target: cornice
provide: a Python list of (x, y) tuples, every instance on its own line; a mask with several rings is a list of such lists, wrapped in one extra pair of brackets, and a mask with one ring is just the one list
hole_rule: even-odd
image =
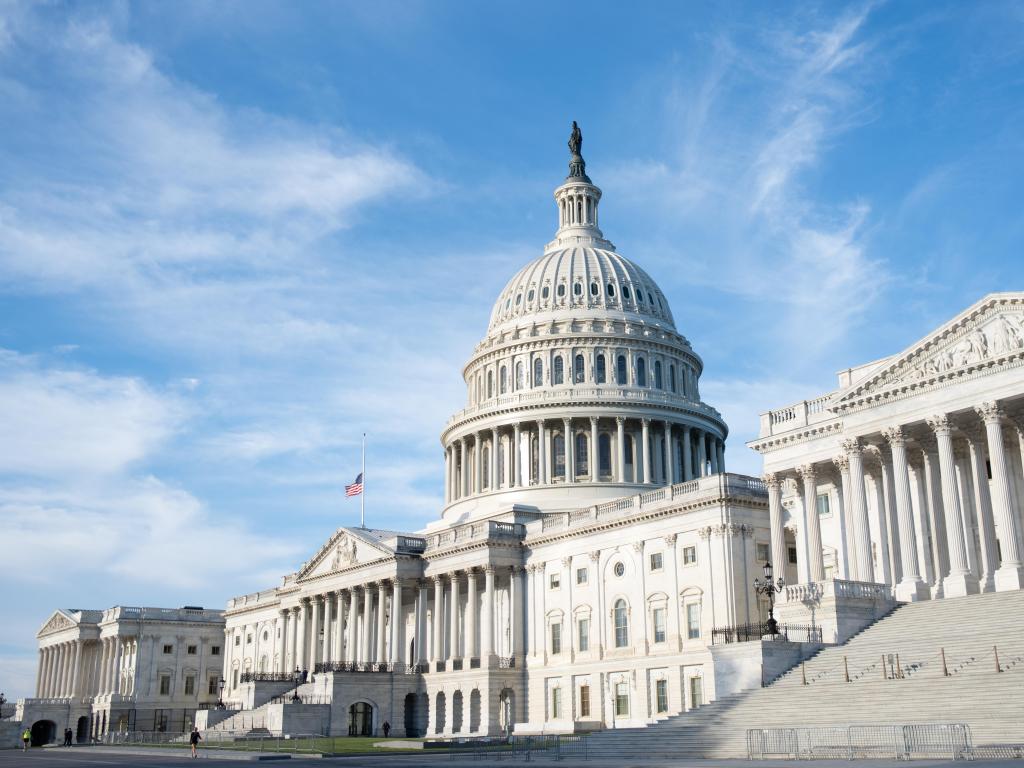
[(789, 445), (806, 442), (841, 433), (843, 429), (843, 423), (841, 419), (833, 422), (823, 422), (809, 426), (800, 430), (772, 436), (748, 442), (747, 446), (763, 455), (783, 448)]

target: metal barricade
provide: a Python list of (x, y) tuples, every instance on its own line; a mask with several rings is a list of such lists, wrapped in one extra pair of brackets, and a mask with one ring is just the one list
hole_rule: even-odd
[(748, 729), (746, 734), (748, 759), (785, 758), (793, 759), (863, 759), (880, 758), (899, 759), (934, 758), (967, 759), (973, 754), (970, 727), (961, 723), (866, 725)]

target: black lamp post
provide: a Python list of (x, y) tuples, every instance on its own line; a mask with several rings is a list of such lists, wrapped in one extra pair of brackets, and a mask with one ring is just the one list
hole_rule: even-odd
[(755, 577), (753, 584), (756, 593), (767, 595), (769, 602), (769, 617), (767, 623), (767, 627), (768, 633), (774, 636), (778, 634), (778, 624), (774, 616), (774, 595), (784, 589), (785, 583), (781, 577), (774, 583), (772, 579), (772, 566), (770, 562), (766, 562), (763, 567), (764, 575), (764, 580)]
[(293, 674), (293, 680), (296, 687), (293, 693), (292, 699), (291, 699), (293, 703), (297, 703), (301, 701), (297, 691), (298, 687), (301, 683), (302, 678), (302, 674), (298, 666), (297, 666)]
[(223, 692), (226, 682), (222, 676), (218, 681), (218, 694), (217, 709), (221, 710), (225, 709), (225, 705), (223, 699)]

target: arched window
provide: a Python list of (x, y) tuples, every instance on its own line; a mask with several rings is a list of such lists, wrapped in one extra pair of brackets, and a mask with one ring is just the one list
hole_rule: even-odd
[(550, 291), (549, 286), (545, 285), (542, 289), (541, 295), (542, 299), (547, 300), (549, 297)]
[(562, 384), (564, 380), (564, 363), (561, 356), (555, 356), (553, 364), (553, 369), (552, 384)]
[(622, 285), (622, 295), (625, 300), (630, 300), (630, 290), (628, 285)]
[(559, 298), (564, 297), (566, 291), (564, 283), (558, 285), (556, 293)]
[(670, 389), (673, 393), (677, 391), (676, 378), (676, 370), (674, 364), (670, 364), (669, 369), (669, 377)]
[(543, 382), (543, 364), (541, 358), (535, 358), (533, 366), (533, 386), (536, 387), (542, 386)]
[(508, 389), (508, 373), (507, 369), (504, 365), (500, 367), (499, 378), (499, 390), (500, 394), (506, 394)]
[(590, 294), (596, 297), (599, 292), (599, 287), (597, 282), (592, 282), (590, 286)]
[(634, 441), (632, 435), (626, 434), (624, 438), (625, 452), (625, 476), (627, 481), (634, 482)]
[(489, 488), (489, 477), (490, 473), (488, 469), (490, 465), (489, 461), (490, 455), (490, 449), (486, 446), (484, 446), (481, 451), (481, 458), (484, 469), (481, 473), (482, 475), (482, 487), (485, 489)]
[(613, 283), (609, 282), (606, 287), (606, 292), (609, 298), (614, 298), (615, 294), (615, 288)]
[(618, 355), (617, 362), (616, 378), (619, 385), (624, 385), (628, 384), (628, 373), (626, 357), (623, 355)]
[(501, 488), (505, 483), (505, 462), (506, 448), (504, 440), (499, 437), (497, 448), (497, 474), (496, 487)]
[(657, 389), (663, 389), (662, 366), (660, 361), (656, 360), (654, 363), (654, 384)]
[(575, 472), (576, 476), (589, 474), (589, 469), (587, 437), (584, 433), (577, 433), (575, 440)]
[(494, 394), (494, 382), (493, 371), (487, 371), (487, 397), (492, 398)]
[(625, 600), (621, 598), (615, 602), (614, 609), (615, 648), (623, 648), (628, 646), (628, 621), (627, 608)]
[(516, 389), (519, 390), (525, 389), (526, 385), (524, 364), (520, 361), (518, 361), (515, 368), (516, 374)]
[(636, 365), (637, 385), (643, 387), (647, 387), (646, 366), (644, 358), (640, 357), (637, 360)]
[(637, 290), (636, 293), (637, 299), (639, 303), (643, 303), (644, 299), (643, 292), (642, 290)]
[(535, 295), (535, 291), (532, 287), (528, 292), (527, 298), (528, 302), (533, 302)]
[(599, 469), (600, 476), (610, 476), (612, 472), (611, 463), (611, 438), (609, 434), (601, 434), (598, 439)]
[(581, 354), (577, 354), (574, 359), (574, 383), (583, 383), (585, 379), (585, 375), (584, 356)]
[(556, 433), (553, 439), (554, 465), (554, 477), (559, 478), (565, 478), (565, 441), (562, 433)]
[(602, 354), (598, 354), (596, 358), (595, 373), (595, 379), (596, 383), (601, 384), (606, 383), (606, 371), (605, 356)]
[(582, 296), (583, 291), (582, 284), (578, 282), (574, 283), (573, 292), (576, 297)]

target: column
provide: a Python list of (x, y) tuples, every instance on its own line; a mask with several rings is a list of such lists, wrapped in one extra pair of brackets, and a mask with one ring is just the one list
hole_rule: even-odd
[(114, 646), (114, 651), (113, 662), (111, 672), (110, 689), (112, 694), (120, 694), (121, 690), (120, 688), (121, 670), (124, 648), (120, 637), (113, 638)]
[(332, 628), (334, 594), (331, 590), (323, 595), (323, 621), (322, 619), (323, 631), (321, 660), (325, 665), (334, 660), (331, 651), (331, 645), (333, 637), (333, 626)]
[(395, 664), (401, 664), (403, 657), (403, 651), (404, 639), (403, 634), (404, 624), (403, 601), (403, 588), (401, 579), (396, 577), (392, 583), (391, 620), (391, 646), (390, 661)]
[(625, 451), (625, 431), (624, 429), (625, 421), (624, 417), (616, 417), (617, 439), (617, 450), (618, 460), (616, 472), (617, 472), (617, 479), (619, 483), (625, 483), (625, 478), (626, 453)]
[(974, 494), (974, 501), (978, 515), (979, 537), (981, 564), (979, 588), (982, 592), (993, 591), (995, 587), (994, 574), (998, 566), (998, 554), (991, 496), (985, 461), (984, 447), (982, 443), (983, 437), (973, 432), (968, 439), (969, 458)]
[(706, 448), (706, 432), (699, 429), (696, 432), (698, 463), (699, 463), (698, 473), (698, 477), (704, 477), (708, 475)]
[(319, 633), (320, 631), (320, 605), (321, 601), (320, 596), (315, 595), (310, 598), (310, 622), (308, 644), (308, 650), (304, 649), (308, 654), (308, 667), (310, 672), (314, 671), (318, 660), (320, 641)]
[(70, 680), (69, 695), (77, 698), (80, 694), (79, 686), (80, 682), (80, 669), (82, 662), (82, 642), (80, 639), (73, 642), (73, 647), (72, 666)]
[(987, 402), (976, 408), (977, 413), (984, 420), (992, 474), (991, 493), (992, 510), (999, 534), (999, 543), (1001, 551), (1001, 564), (995, 575), (995, 587), (998, 592), (1024, 588), (1024, 565), (1021, 561), (1019, 525), (1013, 505), (1009, 471), (1003, 442), (1002, 421), (1004, 415), (997, 402)]
[(850, 498), (858, 578), (862, 581), (875, 581), (871, 549), (870, 534), (864, 480), (862, 447), (856, 438), (843, 440), (842, 445), (849, 461), (850, 473)]
[(537, 484), (545, 484), (548, 482), (547, 459), (548, 453), (546, 441), (547, 437), (543, 419), (537, 421), (538, 435), (538, 473)]
[(357, 663), (361, 660), (359, 654), (358, 621), (359, 608), (358, 610), (359, 596), (356, 588), (349, 589), (349, 596), (347, 614), (347, 638), (346, 661), (353, 663)]
[(362, 587), (363, 593), (362, 636), (360, 640), (359, 657), (359, 662), (368, 663), (373, 660), (373, 656), (371, 647), (372, 611), (373, 598), (371, 585), (365, 585)]
[(300, 664), (299, 645), (299, 637), (298, 633), (300, 621), (300, 606), (295, 606), (290, 609), (289, 631), (288, 646), (289, 644), (288, 652), (290, 657), (289, 662), (289, 668), (284, 671), (289, 672), (293, 671), (290, 667), (294, 667), (295, 670), (301, 670)]
[(711, 467), (711, 474), (715, 475), (720, 472), (718, 459), (717, 442), (717, 437), (708, 433), (709, 451), (709, 459)]
[(724, 439), (718, 438), (716, 441), (716, 446), (718, 454), (718, 463), (719, 471), (722, 473), (726, 472), (725, 461), (725, 446)]
[(517, 488), (523, 484), (521, 468), (521, 428), (520, 423), (516, 422), (513, 429), (513, 437), (507, 459), (511, 471), (510, 476), (510, 487)]
[(642, 429), (641, 433), (643, 472), (643, 484), (651, 484), (651, 473), (650, 450), (649, 435), (650, 419), (641, 419)]
[(432, 620), (433, 637), (431, 651), (431, 662), (435, 664), (444, 660), (443, 645), (443, 626), (442, 622), (444, 599), (442, 577), (434, 575), (432, 579), (434, 590), (434, 606)]
[(900, 544), (899, 551), (902, 576), (895, 590), (896, 598), (901, 601), (912, 602), (928, 599), (929, 595), (927, 586), (921, 578), (916, 546), (917, 534), (914, 523), (905, 438), (901, 428), (897, 426), (883, 431), (883, 435), (890, 445), (892, 457), (894, 492)]
[(480, 657), (477, 642), (477, 571), (472, 568), (467, 571), (467, 604), (464, 634), (465, 640), (465, 655), (471, 659)]
[(451, 488), (450, 477), (451, 466), (450, 457), (450, 450), (446, 445), (444, 458), (445, 460), (445, 478), (444, 501), (446, 505), (450, 502), (450, 492)]
[(510, 583), (511, 627), (511, 653), (513, 657), (523, 656), (523, 633), (524, 629), (523, 614), (523, 605), (526, 593), (524, 584), (525, 574), (525, 569), (517, 566), (512, 568)]
[(418, 583), (418, 592), (415, 649), (416, 653), (415, 663), (422, 665), (427, 664), (427, 620), (428, 598), (428, 582), (421, 579)]
[[(110, 638), (101, 638), (102, 653), (99, 677), (97, 683), (98, 695), (106, 695), (109, 691), (108, 685), (109, 677), (109, 669), (111, 661), (111, 647)], [(52, 680), (50, 690), (52, 691)], [(227, 647), (227, 642), (224, 646)]]
[(570, 418), (563, 418), (564, 436), (565, 481), (568, 483), (575, 483), (576, 479), (575, 464), (575, 441)]
[(450, 594), (451, 598), (450, 607), (450, 626), (449, 630), (450, 636), (450, 640), (449, 657), (454, 660), (461, 658), (459, 643), (460, 634), (459, 631), (459, 575), (457, 571), (451, 573), (450, 580)]
[(776, 577), (785, 577), (788, 562), (783, 523), (782, 495), (781, 480), (775, 473), (768, 473), (764, 477), (768, 492), (771, 551), (772, 562)]
[(588, 458), (591, 472), (591, 481), (597, 483), (600, 479), (600, 465), (599, 444), (598, 417), (590, 417), (590, 442)]
[(688, 425), (683, 425), (682, 429), (683, 433), (682, 442), (682, 458), (683, 472), (682, 481), (686, 482), (693, 479), (693, 472), (691, 427)]
[(483, 601), (483, 613), (481, 637), (482, 643), (482, 655), (483, 659), (482, 668), (488, 668), (487, 660), (494, 655), (494, 610), (495, 592), (494, 583), (495, 569), (493, 565), (487, 564), (484, 569), (485, 579)]
[(387, 584), (384, 580), (377, 582), (377, 593), (378, 591), (376, 622), (376, 650), (374, 656), (374, 660), (379, 663), (383, 663), (387, 660), (386, 653), (386, 637), (385, 620), (387, 593)]
[(35, 698), (42, 698), (42, 684), (45, 662), (45, 649), (41, 648), (38, 650), (37, 661), (37, 676), (35, 690)]
[(466, 437), (460, 437), (459, 442), (460, 454), (458, 492), (460, 498), (464, 497), (469, 494), (468, 487), (469, 473), (467, 470), (467, 458)]
[(288, 613), (287, 609), (279, 609), (278, 627), (280, 631), (280, 636), (275, 638), (276, 653), (278, 657), (275, 667), (275, 672), (280, 675), (287, 671), (286, 662), (286, 651), (288, 620)]
[(344, 594), (342, 590), (338, 590), (335, 594), (335, 622), (332, 628), (332, 653), (331, 658), (332, 662), (344, 662), (344, 607), (345, 605)]
[(666, 477), (666, 485), (671, 485), (675, 483), (674, 472), (674, 460), (672, 438), (672, 423), (666, 420), (664, 423), (664, 450)]
[(45, 698), (49, 697), (50, 672), (52, 659), (52, 649), (49, 647), (44, 647), (40, 649), (41, 656), (40, 659), (40, 678), (36, 693), (36, 698)]
[(489, 460), (489, 487), (492, 492), (499, 487), (498, 470), (498, 459), (499, 433), (497, 428), (492, 428), (491, 433), (491, 446)]
[(922, 473), (927, 514), (932, 536), (932, 550), (931, 555), (934, 568), (934, 585), (932, 591), (933, 599), (943, 597), (943, 580), (949, 569), (948, 550), (942, 504), (941, 491), (938, 479), (939, 467), (938, 457), (934, 442), (932, 442), (922, 449)]
[(295, 663), (297, 668), (301, 671), (308, 670), (307, 647), (307, 630), (308, 604), (306, 599), (300, 599), (298, 609), (297, 622)]
[(815, 469), (813, 465), (809, 464), (796, 468), (802, 480), (804, 517), (803, 515), (803, 526), (806, 532), (806, 547), (807, 551), (809, 580), (813, 582), (824, 581), (824, 572), (822, 543), (820, 527), (820, 520), (817, 508), (817, 489)]
[[(978, 592), (978, 580), (969, 570), (955, 470), (955, 463), (952, 440), (952, 426), (947, 414), (938, 414), (927, 419), (928, 424), (935, 433), (939, 458), (939, 468), (943, 507), (945, 512), (946, 534), (950, 565), (949, 575), (944, 579), (944, 595), (948, 597), (961, 596)], [(999, 441), (1001, 447), (1001, 434)]]

